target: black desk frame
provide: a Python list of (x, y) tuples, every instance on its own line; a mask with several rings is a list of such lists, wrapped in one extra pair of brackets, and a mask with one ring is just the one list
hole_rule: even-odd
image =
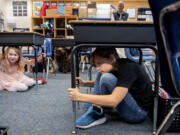
[(37, 74), (38, 70), (37, 63), (37, 48), (35, 47), (41, 47), (42, 43), (44, 43), (44, 37), (42, 35), (35, 33), (29, 32), (25, 33), (21, 32), (6, 32), (8, 33), (4, 32), (1, 32), (0, 35), (0, 46), (4, 47), (3, 48), (3, 52), (4, 52), (4, 48), (9, 46), (10, 47), (28, 46), (32, 46), (34, 48), (35, 52), (35, 65), (36, 81), (36, 86), (37, 84)]
[[(158, 83), (159, 74), (158, 59), (157, 50), (154, 45), (138, 44), (126, 44), (128, 43), (120, 44), (102, 44), (98, 43), (100, 44), (78, 44), (74, 47), (72, 51), (71, 62), (71, 84), (72, 88), (76, 88), (76, 79), (75, 81), (76, 76), (79, 76), (78, 63), (77, 55), (79, 50), (84, 47), (88, 48), (89, 47), (104, 47), (109, 46), (107, 47), (124, 48), (148, 48), (152, 49), (155, 53), (156, 54), (155, 69), (155, 89), (154, 106), (154, 116), (153, 121), (154, 119), (153, 126), (153, 134), (156, 130), (157, 117), (158, 99), (158, 93), (159, 81)], [(76, 132), (75, 122), (76, 120), (76, 102), (74, 101), (72, 102), (73, 118), (73, 122), (74, 122), (72, 134), (75, 134)]]

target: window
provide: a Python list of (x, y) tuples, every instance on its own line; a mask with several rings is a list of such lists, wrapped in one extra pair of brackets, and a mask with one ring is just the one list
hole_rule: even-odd
[(12, 5), (13, 3), (13, 16), (27, 16), (27, 1), (13, 1)]

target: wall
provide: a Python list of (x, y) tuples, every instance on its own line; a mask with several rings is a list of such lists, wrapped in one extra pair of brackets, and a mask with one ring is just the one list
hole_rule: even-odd
[(5, 3), (5, 0), (0, 0), (0, 10), (2, 10), (4, 14), (5, 9), (5, 5), (4, 7)]
[[(32, 15), (31, 10), (32, 12), (31, 7), (31, 0), (0, 0), (1, 2), (0, 4), (3, 9), (4, 7), (3, 11), (4, 9), (6, 19), (5, 23), (5, 27), (6, 31), (13, 31), (11, 27), (8, 27), (7, 23), (9, 19), (11, 20), (15, 20), (16, 22), (16, 27), (19, 28), (29, 28), (30, 30), (31, 26), (31, 13)], [(14, 1), (27, 1), (28, 15), (24, 17), (14, 17), (13, 15), (13, 11), (12, 2)]]
[[(6, 17), (6, 1), (4, 0), (0, 0), (0, 13), (2, 11), (3, 12), (3, 16), (0, 16), (0, 18), (4, 19), (4, 23), (6, 23), (7, 18)], [(6, 29), (6, 26), (5, 27)]]

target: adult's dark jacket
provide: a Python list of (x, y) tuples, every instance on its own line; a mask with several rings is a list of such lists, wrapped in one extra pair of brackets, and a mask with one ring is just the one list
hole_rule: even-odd
[(118, 10), (117, 12), (113, 13), (114, 19), (115, 20), (127, 21), (128, 19), (128, 15), (129, 17), (128, 13), (124, 12), (121, 14), (120, 14)]

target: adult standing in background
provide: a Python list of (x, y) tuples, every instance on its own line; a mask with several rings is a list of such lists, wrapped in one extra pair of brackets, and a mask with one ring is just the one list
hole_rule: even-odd
[[(111, 20), (114, 21), (128, 21), (128, 13), (127, 13), (123, 10), (124, 8), (124, 2), (123, 1), (119, 1), (118, 6), (118, 11), (117, 11), (114, 13), (113, 14)], [(124, 48), (116, 48), (117, 53), (120, 58), (126, 58), (126, 56)]]
[(112, 21), (116, 20), (117, 21), (127, 21), (128, 19), (128, 15), (129, 17), (128, 12), (127, 14), (124, 10), (124, 3), (125, 2), (121, 1), (118, 3), (118, 12), (117, 10), (114, 14), (113, 12)]

